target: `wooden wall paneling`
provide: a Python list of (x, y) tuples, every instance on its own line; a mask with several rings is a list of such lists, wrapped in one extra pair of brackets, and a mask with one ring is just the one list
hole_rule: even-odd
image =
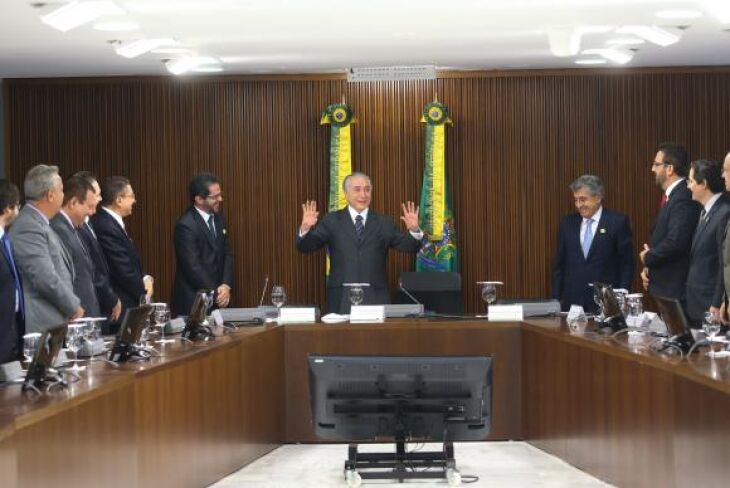
[[(321, 109), (346, 97), (360, 121), (353, 129), (353, 167), (371, 174), (374, 181), (373, 207), (398, 221), (401, 201), (419, 199), (424, 157), (423, 125), (419, 123), (421, 107), (437, 92), (440, 100), (450, 106), (455, 125), (447, 130), (447, 164), (452, 191), (467, 310), (474, 313), (483, 309), (474, 281), (495, 278), (506, 282), (501, 296), (542, 297), (550, 295), (550, 269), (559, 218), (574, 210), (567, 185), (579, 174), (594, 172), (606, 181), (606, 206), (628, 214), (634, 230), (636, 253), (648, 238), (660, 195), (649, 166), (658, 142), (674, 139), (687, 145), (693, 157), (722, 158), (730, 145), (727, 135), (730, 125), (730, 72), (726, 69), (663, 70), (649, 69), (620, 72), (564, 70), (450, 74), (434, 81), (405, 81), (349, 83), (339, 77), (317, 76), (259, 78), (221, 77), (192, 79), (154, 78), (123, 78), (44, 80), (7, 80), (7, 173), (19, 185), (28, 167), (42, 161), (58, 162), (64, 176), (85, 167), (103, 178), (112, 174), (129, 175), (137, 191), (138, 202), (134, 215), (127, 220), (147, 271), (156, 276), (158, 299), (170, 300), (175, 266), (172, 238), (172, 225), (187, 205), (186, 189), (189, 179), (200, 170), (211, 170), (221, 175), (230, 234), (236, 256), (233, 304), (247, 307), (258, 302), (265, 274), (288, 289), (290, 302), (325, 305), (324, 252), (303, 256), (293, 248), (303, 200), (316, 198), (322, 210), (327, 204), (329, 127), (319, 125)], [(387, 270), (392, 286), (401, 271), (414, 269), (413, 257), (393, 252)]]

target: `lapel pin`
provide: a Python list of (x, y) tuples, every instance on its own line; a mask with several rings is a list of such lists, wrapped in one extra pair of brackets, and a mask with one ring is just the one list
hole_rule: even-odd
[(599, 232), (602, 234), (605, 234), (606, 233), (606, 229), (604, 228), (600, 228)]

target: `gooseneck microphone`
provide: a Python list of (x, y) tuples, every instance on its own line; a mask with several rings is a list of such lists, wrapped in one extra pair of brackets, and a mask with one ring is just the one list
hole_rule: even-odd
[(267, 288), (268, 288), (269, 280), (269, 276), (267, 273), (265, 276), (265, 280), (261, 295), (259, 305), (257, 306), (261, 307), (263, 304)]
[(402, 280), (399, 280), (398, 283), (399, 290), (400, 290), (412, 301), (416, 304), (419, 305), (423, 305), (420, 301), (415, 298), (403, 285)]

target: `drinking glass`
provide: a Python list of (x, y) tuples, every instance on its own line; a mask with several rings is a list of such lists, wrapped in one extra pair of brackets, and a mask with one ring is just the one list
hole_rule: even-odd
[(171, 315), (169, 307), (166, 303), (153, 303), (154, 308), (152, 318), (155, 327), (159, 329), (160, 339), (157, 343), (164, 344), (170, 342), (174, 342), (174, 340), (169, 340), (165, 338), (165, 326), (170, 321)]
[(23, 353), (29, 364), (32, 361), (38, 348), (41, 336), (41, 333), (28, 333), (23, 336), (24, 344)]
[(364, 296), (364, 292), (363, 287), (358, 284), (354, 284), (356, 285), (349, 287), (349, 299), (353, 307), (359, 305), (363, 302)]
[(83, 326), (82, 324), (69, 324), (67, 329), (66, 342), (67, 350), (73, 353), (74, 357), (74, 360), (68, 359), (75, 364), (69, 370), (76, 371), (80, 371), (86, 368), (80, 367), (77, 363), (81, 361), (78, 356), (78, 350), (82, 347), (84, 339)]
[(492, 303), (496, 301), (497, 295), (497, 286), (503, 285), (503, 282), (493, 281), (480, 281), (476, 284), (481, 287), (481, 296), (482, 300), (486, 303), (488, 317), (489, 307)]
[(715, 336), (721, 331), (721, 326), (718, 315), (709, 311), (704, 313), (703, 328), (704, 332), (707, 334), (709, 343), (710, 350), (707, 356), (714, 357), (716, 353), (712, 349), (712, 344), (715, 339)]
[(271, 293), (271, 301), (273, 305), (277, 307), (279, 317), (281, 313), (280, 310), (282, 306), (286, 303), (286, 293), (284, 287), (280, 285), (273, 285)]

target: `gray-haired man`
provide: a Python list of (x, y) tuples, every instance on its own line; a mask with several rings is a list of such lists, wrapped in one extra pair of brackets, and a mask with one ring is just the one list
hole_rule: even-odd
[(71, 258), (58, 237), (51, 227), (49, 222), (59, 211), (63, 202), (63, 184), (58, 172), (58, 166), (38, 165), (30, 169), (26, 175), (24, 186), (26, 202), (10, 231), (14, 246), (17, 263), (22, 278), (25, 302), (26, 332), (38, 332), (83, 316), (84, 312), (79, 299), (73, 292), (73, 282), (74, 270)]

